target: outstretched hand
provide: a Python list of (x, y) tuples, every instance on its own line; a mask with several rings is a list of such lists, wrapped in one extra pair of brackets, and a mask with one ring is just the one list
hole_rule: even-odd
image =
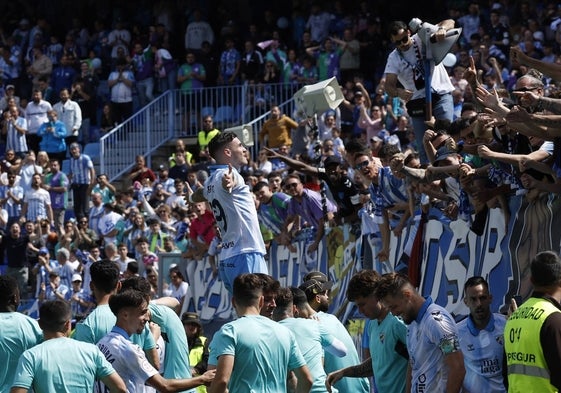
[(212, 369), (214, 370), (209, 370), (205, 372), (205, 373), (200, 376), (203, 378), (201, 378), (205, 386), (209, 386), (213, 381), (215, 377), (216, 371), (216, 369)]
[(278, 152), (272, 149), (267, 147), (263, 147), (264, 150), (268, 153), (269, 157), (282, 157)]
[(534, 106), (538, 105), (539, 100), (540, 96), (539, 96), (535, 93), (532, 91), (512, 91), (513, 95), (518, 98), (518, 101), (522, 106), (527, 107)]
[(391, 169), (393, 173), (399, 172), (403, 169), (405, 157), (403, 153), (400, 153), (393, 155), (390, 161), (390, 169)]
[(500, 103), (500, 99), (496, 90), (496, 89), (489, 91), (480, 85), (476, 90), (475, 95), (476, 99), (480, 105), (484, 106), (491, 109), (495, 110), (499, 107)]
[(331, 393), (332, 391), (332, 385), (339, 381), (339, 380), (343, 378), (343, 375), (342, 370), (338, 370), (329, 374), (328, 375), (325, 383), (327, 391)]
[(527, 65), (527, 61), (528, 57), (522, 50), (519, 46), (512, 46), (510, 49), (510, 58), (512, 63), (517, 66), (520, 65)]
[(194, 192), (190, 185), (188, 181), (187, 181), (185, 182), (184, 182), (186, 190), (186, 195), (188, 199)]
[(507, 114), (506, 119), (507, 121), (513, 123), (527, 123), (531, 121), (531, 118), (529, 113), (523, 108), (519, 106), (516, 106)]
[(477, 75), (477, 71), (473, 57), (470, 56), (470, 65), (469, 67), (465, 69), (463, 76), (464, 79), (470, 83), (470, 85), (476, 85), (478, 84)]

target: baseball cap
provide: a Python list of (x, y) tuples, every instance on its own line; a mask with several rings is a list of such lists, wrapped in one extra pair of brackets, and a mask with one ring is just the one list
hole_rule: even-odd
[(11, 89), (15, 89), (15, 86), (13, 84), (9, 84), (4, 88), (7, 90)]
[(311, 271), (303, 277), (303, 281), (306, 281), (314, 279), (322, 283), (329, 282), (329, 279), (327, 275), (319, 271)]
[(314, 279), (309, 279), (302, 284), (298, 287), (305, 292), (307, 296), (311, 294), (316, 295), (324, 292), (332, 288), (333, 282), (321, 282)]
[(48, 248), (44, 247), (41, 247), (38, 252), (40, 254), (49, 254), (49, 252)]
[(202, 327), (202, 324), (197, 313), (191, 312), (184, 312), (181, 318), (182, 323), (185, 324), (191, 323), (196, 324)]
[(339, 165), (341, 164), (341, 160), (336, 156), (334, 155), (330, 155), (332, 156), (329, 156), (323, 161), (324, 167), (327, 167), (331, 165)]
[(80, 274), (76, 273), (72, 275), (72, 282), (80, 281), (81, 283), (82, 279), (82, 278)]
[(450, 149), (446, 146), (442, 146), (437, 150), (433, 164), (434, 166), (438, 166), (438, 163), (443, 160), (451, 156), (457, 155), (458, 154), (455, 150)]

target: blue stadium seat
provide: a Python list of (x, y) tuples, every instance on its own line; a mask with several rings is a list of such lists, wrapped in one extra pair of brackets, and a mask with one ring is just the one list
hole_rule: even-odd
[(69, 174), (70, 172), (70, 159), (64, 159), (62, 162), (61, 171), (66, 174)]
[(232, 122), (234, 119), (234, 111), (232, 106), (221, 106), (217, 108), (214, 118), (214, 122), (217, 123), (225, 123)]
[(209, 115), (213, 116), (215, 112), (214, 107), (210, 106), (206, 106), (206, 107), (201, 108), (200, 114), (201, 118)]
[(196, 111), (191, 112), (190, 121), (191, 126), (200, 126), (202, 123), (202, 119), (207, 116), (210, 115), (210, 116), (214, 116), (215, 111), (214, 107), (210, 106), (204, 106), (206, 107), (202, 107), (199, 113), (196, 113)]
[(94, 165), (99, 163), (100, 157), (100, 143), (98, 142), (93, 142), (86, 144), (83, 150), (84, 154), (89, 156), (93, 162), (95, 164)]

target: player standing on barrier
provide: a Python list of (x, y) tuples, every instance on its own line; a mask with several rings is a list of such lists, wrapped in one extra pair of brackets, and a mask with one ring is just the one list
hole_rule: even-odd
[(232, 284), (235, 277), (243, 273), (269, 273), (264, 257), (266, 252), (264, 242), (261, 235), (257, 214), (252, 193), (237, 170), (243, 165), (247, 165), (246, 148), (233, 132), (223, 132), (212, 139), (209, 144), (209, 153), (218, 165), (202, 187), (193, 192), (188, 190), (189, 202), (196, 202), (209, 201), (222, 236), (222, 248), (220, 253), (219, 274), (227, 290), (232, 294)]

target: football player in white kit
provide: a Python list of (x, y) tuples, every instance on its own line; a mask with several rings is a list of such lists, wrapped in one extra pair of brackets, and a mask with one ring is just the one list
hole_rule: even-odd
[(251, 190), (238, 171), (241, 166), (249, 163), (246, 156), (247, 149), (233, 132), (223, 132), (212, 139), (208, 146), (210, 155), (218, 164), (212, 167), (211, 174), (202, 187), (193, 192), (188, 189), (188, 194), (190, 202), (208, 201), (212, 209), (222, 237), (221, 250), (219, 255), (219, 274), (227, 290), (232, 294), (232, 285), (234, 278), (243, 273), (269, 273), (264, 257), (266, 250), (259, 226), (258, 218)]

